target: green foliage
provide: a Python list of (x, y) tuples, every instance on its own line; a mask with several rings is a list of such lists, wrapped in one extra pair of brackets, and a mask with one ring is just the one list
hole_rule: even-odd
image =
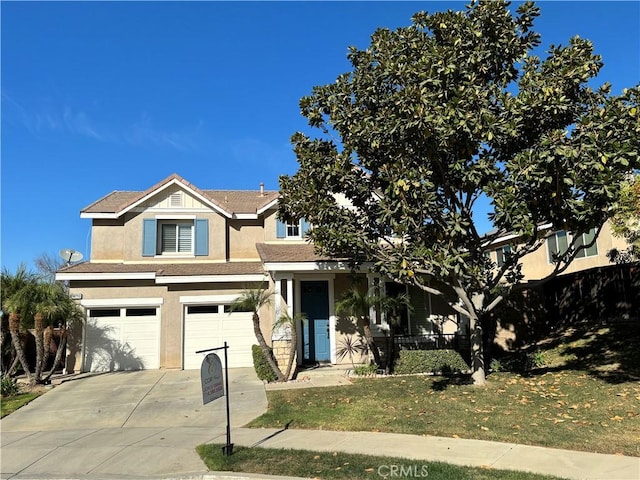
[(505, 367), (503, 366), (501, 361), (497, 359), (492, 359), (490, 363), (490, 371), (493, 372), (497, 373), (505, 371)]
[(353, 368), (353, 373), (358, 376), (371, 376), (376, 375), (378, 369), (376, 365), (372, 364), (368, 364), (370, 365), (358, 365)]
[(496, 373), (501, 372), (524, 373), (528, 373), (533, 370), (542, 368), (548, 365), (547, 355), (544, 351), (538, 350), (531, 352), (518, 352), (510, 354), (500, 359), (492, 359), (490, 366), (491, 371)]
[(457, 351), (451, 350), (401, 350), (394, 366), (394, 373), (399, 374), (432, 373), (457, 373), (469, 371), (469, 367)]
[(17, 383), (14, 379), (7, 375), (3, 375), (0, 379), (0, 383), (1, 395), (3, 397), (13, 396), (18, 394), (19, 390)]
[(354, 363), (353, 357), (363, 355), (368, 352), (368, 347), (359, 336), (351, 335), (346, 335), (339, 340), (336, 352), (337, 358), (341, 360), (348, 357), (352, 364)]
[[(259, 379), (264, 381), (271, 382), (275, 381), (277, 378), (273, 370), (268, 363), (266, 359), (260, 346), (258, 345), (252, 345), (252, 352), (254, 368)], [(271, 348), (268, 353), (272, 355)]]
[(616, 213), (612, 219), (611, 226), (613, 234), (621, 238), (625, 238), (629, 245), (625, 250), (613, 249), (606, 253), (611, 261), (617, 263), (627, 263), (640, 260), (640, 176), (636, 173), (630, 180), (624, 183), (620, 192), (620, 197), (615, 209)]
[(230, 306), (230, 310), (233, 312), (252, 312), (257, 314), (262, 307), (270, 304), (273, 293), (267, 290), (260, 288), (256, 288), (254, 289), (247, 289), (242, 292), (240, 296), (233, 301)]

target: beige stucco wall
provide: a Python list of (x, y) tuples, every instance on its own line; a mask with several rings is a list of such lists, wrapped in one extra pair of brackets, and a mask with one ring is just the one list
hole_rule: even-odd
[(92, 261), (122, 261), (124, 258), (124, 223), (122, 219), (94, 219), (91, 232), (91, 257)]
[[(352, 317), (340, 317), (336, 315), (336, 326), (335, 330), (336, 348), (337, 355), (336, 364), (341, 365), (351, 365), (352, 360), (354, 364), (369, 364), (369, 354), (356, 354), (352, 357), (345, 352), (345, 355), (340, 356), (341, 349), (345, 349), (347, 342), (359, 344), (366, 344), (362, 330), (357, 325), (357, 320)], [(335, 275), (334, 280), (334, 298), (336, 303), (340, 301), (347, 290), (351, 287), (353, 279), (351, 274), (345, 273), (340, 273)], [(360, 274), (359, 279), (366, 286), (366, 276)]]
[(261, 219), (257, 220), (228, 220), (229, 252), (229, 259), (235, 260), (260, 259), (256, 247), (256, 243), (263, 243), (265, 240), (264, 221)]
[(264, 241), (273, 241), (277, 240), (276, 230), (277, 228), (277, 218), (276, 214), (277, 212), (274, 208), (264, 213)]
[[(605, 254), (613, 248), (623, 249), (628, 246), (624, 239), (612, 236), (608, 221), (603, 227), (596, 241), (598, 252), (595, 256), (580, 258), (576, 258), (571, 264), (563, 273), (566, 274), (591, 268), (610, 265), (610, 261)], [(541, 248), (522, 258), (522, 271), (525, 280), (533, 280), (543, 278), (553, 272), (553, 265), (549, 263), (547, 246), (546, 241)], [(495, 252), (492, 252), (492, 258), (495, 262)]]

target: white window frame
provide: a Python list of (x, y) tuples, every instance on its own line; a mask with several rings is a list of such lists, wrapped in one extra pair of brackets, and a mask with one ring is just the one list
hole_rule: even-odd
[[(156, 216), (156, 257), (190, 257), (195, 256), (195, 216), (188, 215), (190, 216)], [(164, 251), (163, 232), (164, 225), (174, 225), (176, 228), (176, 251)], [(190, 228), (190, 247), (188, 251), (179, 251), (180, 246), (179, 239), (179, 225), (188, 225)]]
[[(563, 230), (559, 230), (552, 233), (553, 234), (548, 235), (545, 241), (547, 250), (547, 259), (549, 264), (554, 264), (551, 253), (549, 239), (553, 237), (555, 238), (556, 248), (559, 250), (555, 253), (561, 253), (558, 244), (558, 234), (563, 232), (566, 236), (567, 249), (575, 240), (575, 236), (572, 234)], [(586, 248), (579, 251), (575, 258), (577, 260), (586, 258), (597, 257), (599, 253), (597, 238), (595, 242), (590, 248), (595, 248), (595, 252), (589, 253), (589, 249)], [(595, 229), (592, 229), (588, 232), (581, 234), (582, 240), (582, 245), (588, 244), (588, 237), (596, 234)], [(575, 247), (579, 247), (580, 245), (576, 243)]]
[[(301, 234), (302, 230), (302, 221), (300, 220), (296, 223), (285, 223), (285, 239), (300, 239), (302, 238)], [(291, 233), (289, 232), (297, 231), (297, 233)]]

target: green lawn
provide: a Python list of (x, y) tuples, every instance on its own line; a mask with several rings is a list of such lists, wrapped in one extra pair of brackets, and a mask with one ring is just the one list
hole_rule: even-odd
[(7, 397), (2, 397), (0, 401), (1, 418), (6, 416), (23, 406), (30, 402), (42, 394), (42, 392), (36, 392), (32, 392), (24, 393), (13, 396)]
[(250, 423), (250, 427), (281, 427), (292, 421), (290, 428), (388, 432), (490, 440), (612, 454), (640, 456), (640, 387), (637, 364), (637, 332), (618, 332), (624, 336), (627, 354), (607, 351), (603, 344), (617, 338), (617, 334), (609, 330), (599, 330), (588, 335), (568, 336), (547, 350), (548, 368), (524, 376), (513, 373), (497, 373), (489, 376), (486, 387), (480, 388), (470, 385), (465, 378), (418, 376), (360, 379), (348, 386), (272, 391), (268, 392), (269, 407), (267, 413)]
[(558, 477), (553, 477), (520, 472), (457, 466), (436, 462), (427, 462), (398, 458), (350, 454), (338, 452), (324, 453), (299, 450), (235, 447), (233, 456), (223, 456), (221, 450), (222, 445), (200, 445), (197, 450), (204, 462), (211, 471), (238, 471), (252, 473), (326, 479), (377, 480), (388, 478), (427, 478), (433, 480), (523, 480), (552, 479)]

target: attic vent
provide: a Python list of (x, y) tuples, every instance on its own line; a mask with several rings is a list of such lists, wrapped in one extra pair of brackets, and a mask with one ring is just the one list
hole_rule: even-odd
[(173, 207), (182, 207), (183, 205), (183, 197), (181, 192), (176, 192), (171, 194), (170, 199), (170, 206)]

